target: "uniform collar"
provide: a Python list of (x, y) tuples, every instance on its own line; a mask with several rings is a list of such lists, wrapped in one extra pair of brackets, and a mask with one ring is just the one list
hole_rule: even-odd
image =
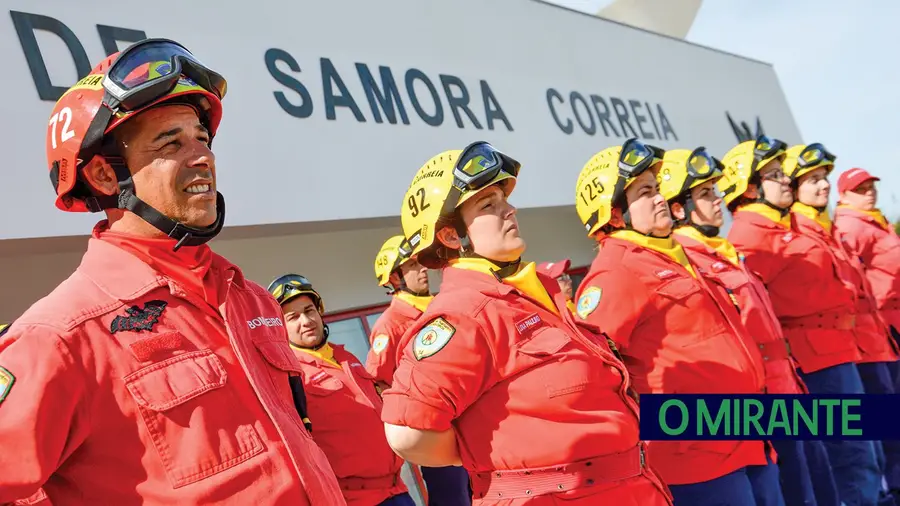
[(631, 230), (618, 230), (609, 235), (610, 237), (632, 243), (640, 247), (646, 248), (661, 254), (673, 261), (679, 264), (694, 276), (695, 274), (693, 267), (689, 261), (681, 245), (671, 236), (664, 238), (651, 237)]
[(722, 237), (710, 237), (703, 234), (698, 230), (692, 226), (685, 226), (677, 228), (674, 233), (680, 238), (685, 239), (691, 242), (686, 244), (686, 247), (691, 248), (691, 243), (695, 243), (705, 249), (712, 251), (735, 265), (739, 264), (739, 256), (734, 246), (726, 239)]
[(832, 222), (826, 210), (821, 212), (815, 208), (799, 202), (795, 202), (792, 206), (792, 212), (805, 217), (814, 222), (826, 232), (830, 234), (832, 230)]
[[(456, 286), (462, 286), (473, 289), (489, 297), (503, 297), (514, 291), (557, 314), (567, 311), (566, 298), (555, 281), (546, 276), (536, 273), (536, 268), (534, 262), (522, 263), (518, 272), (506, 278), (506, 282), (502, 282), (496, 278), (492, 272), (497, 268), (490, 262), (483, 259), (459, 259), (451, 262), (450, 266), (443, 269), (442, 290)], [(538, 284), (545, 292), (543, 297), (539, 294), (535, 296), (529, 292), (538, 290)], [(547, 304), (552, 304), (553, 308), (547, 308)]]
[(766, 219), (767, 221), (780, 226), (785, 229), (790, 229), (791, 227), (790, 213), (784, 214), (764, 203), (752, 203), (740, 207), (738, 210), (738, 214), (743, 213), (748, 213), (751, 215), (760, 216)]
[(300, 353), (295, 353), (299, 359), (309, 363), (318, 362), (324, 362), (332, 366), (340, 368), (341, 366), (335, 357), (334, 350), (331, 343), (326, 342), (323, 346), (315, 350), (306, 348), (303, 348), (290, 343), (292, 349)]
[(395, 299), (404, 302), (415, 309), (420, 313), (424, 313), (428, 306), (434, 298), (432, 295), (422, 296), (417, 295), (401, 290), (396, 293)]
[(866, 211), (855, 208), (845, 204), (840, 204), (836, 207), (835, 214), (852, 215), (865, 221), (868, 221), (877, 225), (886, 230), (891, 230), (890, 224), (881, 211), (877, 208), (871, 211)]
[[(170, 279), (144, 262), (136, 256), (98, 237), (97, 232), (106, 226), (105, 221), (98, 224), (89, 240), (87, 249), (77, 270), (90, 279), (101, 289), (112, 298), (127, 302), (137, 299), (153, 289), (168, 285), (173, 295), (176, 290)], [(232, 278), (232, 282), (240, 286), (244, 286), (244, 276), (240, 269), (213, 252), (212, 269), (219, 270), (225, 278)]]

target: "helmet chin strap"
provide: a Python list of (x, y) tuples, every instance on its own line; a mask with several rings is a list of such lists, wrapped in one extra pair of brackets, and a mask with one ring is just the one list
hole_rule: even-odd
[(685, 217), (683, 220), (676, 220), (676, 226), (687, 225), (693, 227), (706, 237), (717, 237), (720, 232), (720, 228), (712, 225), (700, 225), (693, 222), (692, 217), (693, 212), (696, 210), (696, 204), (691, 195), (685, 195), (683, 206)]
[(663, 236), (657, 236), (650, 233), (644, 233), (637, 230), (633, 228), (632, 223), (630, 212), (628, 208), (627, 203), (623, 197), (619, 205), (620, 210), (622, 213), (622, 218), (625, 225), (622, 230), (629, 230), (646, 237), (662, 239), (667, 238), (671, 236), (671, 232)]
[(395, 295), (397, 292), (402, 291), (410, 294), (414, 296), (422, 297), (431, 295), (429, 290), (427, 289), (421, 292), (417, 292), (410, 289), (402, 276), (399, 271), (397, 271), (400, 281), (397, 286), (390, 285), (387, 291), (388, 295)]
[(327, 324), (323, 324), (323, 338), (320, 343), (314, 346), (303, 346), (293, 345), (295, 346), (306, 349), (315, 351), (321, 349), (327, 344), (330, 333), (330, 329)]
[(485, 257), (475, 252), (464, 225), (458, 218), (454, 223), (454, 227), (460, 240), (460, 258), (480, 258), (488, 261), (497, 266), (498, 270), (491, 270), (497, 281), (501, 281), (505, 278), (517, 272), (521, 262), (521, 258), (508, 262), (502, 262)]
[(130, 211), (169, 237), (176, 240), (173, 251), (177, 251), (183, 246), (199, 246), (205, 244), (219, 234), (224, 225), (225, 209), (224, 198), (222, 194), (217, 192), (217, 200), (216, 204), (217, 214), (215, 222), (208, 227), (200, 228), (191, 227), (171, 219), (137, 197), (135, 193), (134, 183), (130, 172), (121, 157), (105, 156), (106, 160), (114, 170), (117, 178), (119, 193), (114, 196), (92, 196), (85, 199), (85, 203), (90, 211), (95, 212), (108, 209), (121, 209)]
[(757, 172), (749, 182), (756, 185), (758, 195), (755, 202), (763, 204), (779, 212), (783, 216), (787, 215), (790, 211), (790, 207), (785, 209), (775, 205), (766, 199), (763, 184), (759, 175)]

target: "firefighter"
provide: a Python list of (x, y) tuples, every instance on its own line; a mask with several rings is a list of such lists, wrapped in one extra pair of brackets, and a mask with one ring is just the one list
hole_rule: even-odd
[(366, 367), (370, 374), (385, 388), (390, 386), (400, 353), (407, 343), (400, 341), (407, 329), (427, 308), (433, 298), (429, 291), (428, 269), (410, 258), (410, 247), (401, 234), (390, 238), (384, 243), (376, 256), (375, 265), (375, 273), (379, 286), (388, 288), (388, 294), (392, 296), (390, 305), (374, 324), (370, 337), (370, 351), (367, 358)]
[[(745, 265), (743, 258), (729, 241), (719, 235), (724, 221), (721, 197), (715, 184), (722, 175), (723, 164), (701, 147), (692, 150), (680, 149), (666, 151), (662, 168), (658, 176), (660, 191), (669, 204), (675, 223), (674, 238), (682, 245), (689, 259), (709, 280), (724, 289), (732, 297), (744, 325), (756, 342), (764, 361), (766, 392), (774, 394), (797, 394), (808, 393), (795, 370), (796, 365), (791, 355), (765, 286)], [(809, 467), (804, 450), (804, 444), (822, 444), (818, 441), (809, 442), (786, 440), (771, 441), (777, 452), (783, 494), (786, 504), (827, 506), (822, 502), (817, 503)], [(813, 463), (816, 475), (830, 477), (830, 469), (826, 460), (824, 468), (820, 469)], [(840, 506), (835, 493), (828, 506)]]
[[(734, 219), (728, 238), (745, 257), (746, 265), (760, 276), (766, 286), (801, 376), (809, 391), (814, 394), (860, 394), (865, 392), (856, 364), (862, 357), (855, 331), (856, 293), (838, 274), (844, 266), (835, 263), (833, 252), (828, 246), (796, 228), (792, 223), (791, 206), (794, 200), (790, 178), (782, 171), (787, 147), (782, 141), (761, 135), (757, 139), (743, 142), (732, 148), (723, 158), (725, 169), (718, 183), (726, 204)], [(825, 441), (826, 447), (841, 501), (849, 505), (873, 505), (877, 503), (881, 487), (874, 445), (867, 441)]]
[[(757, 394), (764, 390), (765, 371), (759, 350), (743, 326), (729, 296), (704, 278), (671, 235), (673, 223), (665, 200), (659, 192), (656, 176), (663, 162), (664, 151), (631, 138), (622, 145), (601, 150), (587, 162), (578, 177), (575, 196), (577, 212), (590, 237), (599, 242), (599, 251), (578, 290), (576, 307), (579, 318), (598, 325), (611, 338), (622, 355), (639, 393), (702, 393)], [(765, 441), (663, 441), (650, 443), (651, 460), (671, 489), (676, 505), (784, 505), (777, 466), (772, 463), (770, 449)]]
[(323, 320), (325, 309), (323, 299), (306, 277), (298, 274), (286, 274), (272, 281), (267, 289), (281, 306), (291, 348), (302, 365), (303, 386), (307, 396), (307, 408), (312, 436), (325, 453), (336, 475), (348, 506), (414, 506), (400, 475), (403, 462), (388, 446), (380, 418), (382, 403), (376, 389), (375, 379), (369, 374), (358, 359), (341, 345), (328, 343), (329, 329)]
[[(835, 234), (833, 225), (827, 209), (831, 186), (827, 178), (833, 170), (836, 157), (819, 142), (806, 145), (796, 145), (787, 150), (784, 168), (790, 179), (795, 198), (792, 207), (793, 218), (797, 229), (830, 251), (844, 283), (854, 294), (856, 305), (854, 329), (862, 358), (856, 363), (866, 394), (895, 394), (892, 371), (898, 359), (897, 346), (880, 313), (870, 284), (858, 255), (850, 254)], [(900, 460), (895, 443), (889, 441), (886, 453), (883, 442), (876, 442), (876, 451), (881, 469), (900, 467)]]
[(392, 387), (384, 392), (383, 420), (390, 445), (407, 460), (425, 466), (463, 465), (470, 473), (475, 504), (637, 504), (651, 506), (670, 504), (666, 487), (645, 460), (644, 444), (638, 439), (638, 404), (629, 393), (630, 376), (594, 325), (577, 325), (556, 282), (536, 272), (535, 263), (520, 260), (526, 246), (517, 226), (516, 209), (507, 201), (516, 184), (520, 163), (485, 142), (476, 142), (460, 150), (445, 151), (431, 158), (419, 169), (407, 191), (401, 211), (403, 231), (413, 248), (412, 254), (423, 266), (442, 270), (441, 292), (408, 331), (413, 340), (401, 357)]
[[(853, 168), (842, 173), (838, 180), (839, 203), (835, 210), (833, 233), (852, 256), (859, 258), (875, 299), (876, 305), (895, 342), (900, 338), (900, 239), (889, 222), (877, 208), (878, 191), (875, 183), (880, 180), (862, 168)], [(895, 498), (900, 502), (900, 450), (896, 441), (883, 441), (886, 458), (885, 478), (888, 486)], [(895, 391), (900, 391), (897, 361), (889, 363)]]
[(226, 81), (175, 41), (149, 38), (109, 57), (63, 94), (52, 110), (46, 135), (48, 168), (59, 210), (71, 212), (106, 212), (106, 219), (95, 225), (82, 261), (72, 276), (17, 318), (0, 341), (0, 504), (32, 495), (42, 487), (52, 503), (213, 505), (218, 504), (345, 504), (326, 457), (310, 438), (296, 410), (281, 400), (292, 396), (290, 377), (299, 374), (300, 364), (291, 354), (278, 305), (263, 288), (245, 278), (240, 269), (212, 251), (207, 243), (224, 225), (224, 197), (217, 192), (216, 162), (210, 146), (220, 124)]
[[(433, 298), (429, 291), (428, 269), (410, 257), (411, 247), (402, 234), (390, 238), (385, 242), (376, 256), (375, 271), (379, 286), (387, 287), (392, 296), (390, 305), (373, 326), (370, 338), (370, 349), (366, 364), (367, 370), (378, 381), (381, 388), (389, 388), (402, 351), (406, 348), (411, 337), (405, 332), (424, 312)], [(428, 492), (429, 506), (451, 506), (472, 504), (468, 475), (463, 467), (458, 466), (420, 467)]]
[(557, 281), (560, 288), (567, 301), (567, 306), (574, 315), (575, 309), (573, 298), (574, 295), (572, 278), (567, 272), (571, 263), (569, 259), (565, 259), (555, 262), (543, 262), (537, 265), (537, 271)]

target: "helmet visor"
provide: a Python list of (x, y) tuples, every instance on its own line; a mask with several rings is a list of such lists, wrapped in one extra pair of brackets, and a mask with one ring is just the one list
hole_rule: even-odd
[(460, 155), (454, 170), (456, 185), (467, 191), (475, 191), (480, 189), (490, 182), (502, 171), (506, 172), (515, 177), (519, 175), (520, 163), (509, 157), (486, 142), (481, 141), (472, 144), (465, 148)]
[(658, 147), (643, 143), (633, 137), (627, 141), (623, 146), (618, 162), (618, 178), (612, 196), (612, 203), (616, 204), (624, 194), (626, 186), (630, 180), (639, 176), (648, 169), (663, 161), (665, 151)]
[(165, 95), (178, 85), (201, 88), (221, 98), (225, 96), (227, 85), (225, 78), (204, 65), (185, 48), (176, 42), (164, 39), (150, 39), (138, 43), (123, 51), (111, 66), (103, 82), (104, 88), (116, 103), (109, 104), (120, 110), (130, 111), (138, 109)]

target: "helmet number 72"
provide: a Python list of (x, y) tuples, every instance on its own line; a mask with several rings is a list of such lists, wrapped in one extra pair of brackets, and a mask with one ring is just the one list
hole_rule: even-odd
[(57, 126), (60, 121), (62, 124), (62, 129), (60, 133), (60, 142), (65, 142), (75, 136), (75, 132), (69, 128), (72, 120), (72, 110), (68, 107), (64, 107), (50, 118), (49, 125), (51, 128), (51, 138), (52, 148), (57, 148)]

